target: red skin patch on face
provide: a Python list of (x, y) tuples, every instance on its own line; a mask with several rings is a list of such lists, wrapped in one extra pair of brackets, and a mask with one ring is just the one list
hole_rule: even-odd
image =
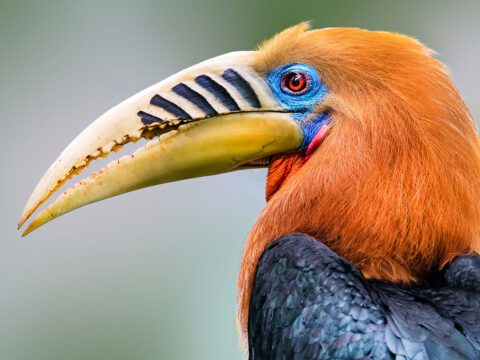
[(278, 155), (274, 157), (269, 167), (268, 172), (266, 188), (266, 199), (267, 201), (278, 191), (288, 178), (297, 172), (310, 158), (316, 149), (320, 146), (330, 129), (331, 128), (325, 124), (318, 132), (308, 147), (306, 151)]
[(330, 126), (326, 125), (323, 125), (314, 137), (307, 149), (305, 157), (305, 161), (309, 161), (308, 160), (316, 149), (320, 146), (325, 138), (328, 134), (330, 130)]

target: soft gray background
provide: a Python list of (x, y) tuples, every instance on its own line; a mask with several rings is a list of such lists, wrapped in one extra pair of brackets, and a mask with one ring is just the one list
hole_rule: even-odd
[[(41, 175), (64, 147), (88, 124), (104, 111), (125, 98), (172, 73), (207, 58), (230, 51), (251, 49), (260, 41), (285, 27), (303, 20), (313, 20), (315, 26), (352, 26), (403, 32), (418, 38), (439, 52), (441, 59), (448, 64), (474, 116), (479, 119), (478, 85), (480, 81), (480, 30), (478, 1), (304, 1), (226, 1), (146, 0), (106, 2), (97, 0), (79, 1), (1, 1), (0, 6), (0, 119), (2, 127), (0, 165), (0, 360), (241, 359), (235, 328), (236, 277), (245, 236), (264, 204), (264, 171), (242, 172), (182, 182), (143, 190), (80, 209), (57, 220), (22, 240), (16, 230), (16, 222), (26, 200)], [(139, 145), (127, 146), (123, 153), (131, 152)], [(96, 170), (107, 161), (95, 163)]]

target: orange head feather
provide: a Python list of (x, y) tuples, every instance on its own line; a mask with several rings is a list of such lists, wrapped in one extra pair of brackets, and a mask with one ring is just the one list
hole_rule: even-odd
[(420, 281), (456, 255), (478, 250), (480, 237), (480, 157), (479, 142), (472, 118), (443, 64), (431, 56), (433, 52), (414, 39), (398, 34), (347, 28), (308, 30), (308, 24), (301, 24), (284, 31), (261, 46), (256, 65), (259, 72), (264, 73), (286, 63), (299, 62), (315, 66), (330, 93), (319, 106), (329, 110), (332, 117), (332, 128), (329, 135), (307, 162), (301, 153), (275, 161), (270, 168), (267, 190), (268, 202), (248, 237), (239, 278), (239, 320), (242, 331), (246, 331), (250, 295), (257, 263), (262, 253), (271, 242), (282, 235), (294, 232), (306, 233), (319, 239), (360, 269), (366, 277), (399, 282)]

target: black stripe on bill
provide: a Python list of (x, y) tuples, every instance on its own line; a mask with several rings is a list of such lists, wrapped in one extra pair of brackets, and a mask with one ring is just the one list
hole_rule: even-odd
[(204, 75), (199, 75), (195, 80), (196, 83), (208, 91), (216, 97), (228, 110), (233, 111), (240, 111), (239, 106), (227, 90), (221, 85), (212, 79), (208, 76)]
[(175, 116), (177, 119), (182, 120), (190, 120), (191, 116), (180, 107), (174, 103), (164, 98), (159, 95), (155, 95), (151, 100), (150, 103), (161, 108)]
[(164, 120), (160, 118), (145, 112), (141, 111), (140, 110), (137, 114), (140, 118), (143, 124), (146, 125), (150, 125), (154, 123), (159, 123), (164, 121)]
[(261, 106), (260, 102), (254, 90), (249, 82), (244, 78), (235, 70), (230, 68), (225, 71), (222, 76), (225, 80), (235, 87), (246, 101), (254, 108), (260, 108)]
[(212, 106), (203, 95), (192, 89), (188, 86), (182, 83), (180, 83), (171, 89), (178, 95), (183, 97), (191, 102), (204, 112), (207, 117), (216, 116), (218, 113)]

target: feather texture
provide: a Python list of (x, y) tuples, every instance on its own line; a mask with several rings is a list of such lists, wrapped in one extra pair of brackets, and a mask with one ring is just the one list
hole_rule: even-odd
[(445, 274), (437, 274), (437, 284), (426, 286), (401, 286), (386, 282), (365, 279), (360, 271), (320, 242), (306, 235), (292, 234), (280, 239), (272, 244), (261, 258), (255, 280), (249, 314), (249, 351), (251, 360), (298, 359), (394, 359), (436, 360), (480, 359), (480, 282), (480, 257), (474, 256), (457, 258), (447, 266)]

